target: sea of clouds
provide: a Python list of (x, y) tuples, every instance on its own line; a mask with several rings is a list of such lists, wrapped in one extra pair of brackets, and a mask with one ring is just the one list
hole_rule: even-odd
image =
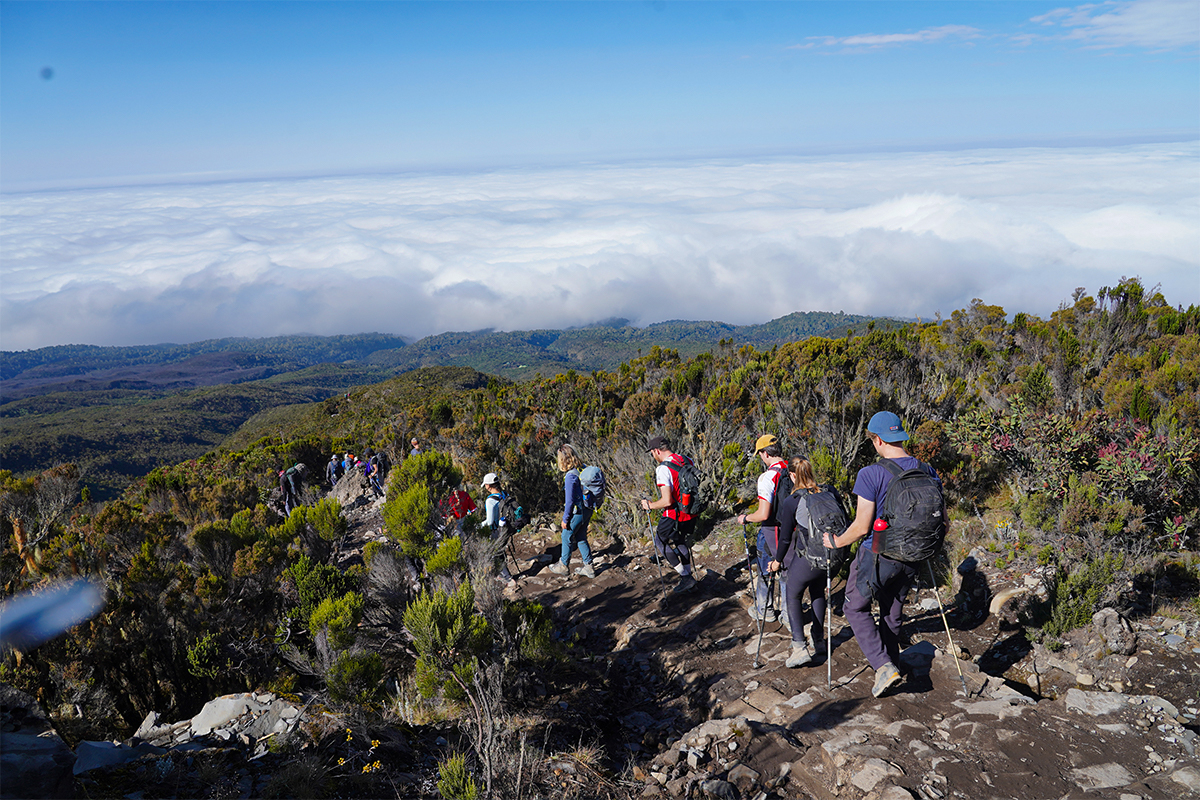
[(413, 174), (143, 186), (3, 195), (0, 349), (19, 350), (66, 343), (122, 345), (297, 333), (335, 334), (377, 331), (417, 337), (449, 330), (561, 328), (617, 316), (642, 324), (671, 319), (709, 319), (745, 324), (806, 310), (928, 318), (966, 307), (972, 299), (1045, 316), (1067, 301), (1077, 286), (1092, 293), (1129, 275), (1161, 289), (1171, 304), (1200, 304), (1200, 142), (1096, 148), (1035, 148), (587, 166), (435, 175)]

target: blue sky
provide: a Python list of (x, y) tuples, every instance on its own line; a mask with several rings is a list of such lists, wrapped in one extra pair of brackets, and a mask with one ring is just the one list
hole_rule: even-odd
[[(964, 306), (973, 297), (1045, 315), (1081, 284), (1092, 291), (1135, 273), (1182, 304), (1200, 301), (1200, 60), (1200, 5), (1190, 0), (1135, 0), (1072, 5), (1051, 2), (541, 3), (0, 3), (0, 270), (0, 348), (16, 349), (71, 342), (126, 344), (238, 335), (379, 330), (416, 336), (451, 329), (578, 324), (619, 314), (644, 323), (677, 316), (751, 323), (799, 309), (930, 316)], [(866, 285), (917, 274), (938, 283), (932, 290), (871, 294)], [(762, 299), (755, 291), (790, 270), (803, 290)], [(366, 315), (354, 310), (361, 289), (388, 301)], [(356, 284), (340, 301), (320, 290), (332, 280)], [(197, 284), (218, 293), (185, 311)], [(683, 272), (694, 291), (661, 290)], [(855, 277), (852, 283), (830, 281), (829, 269)], [(570, 275), (588, 274), (586, 292)]]
[[(1158, 28), (1134, 25), (1105, 39), (1064, 17), (1033, 20), (1065, 7), (1053, 2), (545, 3), (6, 3), (0, 4), (2, 76), (0, 143), (5, 188), (192, 173), (260, 176), (353, 170), (472, 167), (601, 159), (798, 154), (856, 149), (1194, 138), (1200, 126), (1200, 85), (1195, 40), (1200, 37), (1200, 4), (1159, 2)], [(892, 35), (894, 42), (847, 43), (845, 39)], [(1103, 4), (1085, 17), (1102, 18)]]

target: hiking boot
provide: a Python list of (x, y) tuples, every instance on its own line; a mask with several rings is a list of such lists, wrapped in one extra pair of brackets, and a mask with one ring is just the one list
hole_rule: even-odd
[(574, 570), (575, 574), (590, 578), (595, 578), (596, 574), (592, 564), (588, 563), (583, 565), (583, 566)]
[(692, 589), (696, 586), (696, 582), (693, 576), (691, 574), (682, 576), (676, 586), (674, 587), (673, 592), (678, 593), (683, 593)]
[(567, 565), (562, 563), (561, 561), (555, 561), (549, 568), (550, 571), (561, 576), (566, 576), (569, 572)]
[(886, 693), (891, 687), (900, 682), (901, 676), (898, 670), (892, 663), (888, 662), (877, 670), (873, 688), (872, 695), (877, 698)]
[(806, 643), (802, 642), (793, 642), (791, 653), (784, 663), (787, 668), (795, 668), (810, 663), (813, 658), (813, 654)]
[(765, 613), (761, 612), (755, 607), (751, 606), (749, 610), (749, 615), (751, 619), (757, 621), (761, 618), (763, 622), (772, 623), (777, 621), (779, 615), (777, 611), (773, 609), (766, 609)]

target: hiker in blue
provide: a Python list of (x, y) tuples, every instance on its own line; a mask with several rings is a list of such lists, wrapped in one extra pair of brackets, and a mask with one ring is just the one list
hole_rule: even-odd
[[(843, 547), (865, 538), (850, 568), (846, 590), (844, 611), (856, 639), (876, 675), (871, 694), (879, 698), (902, 679), (897, 666), (900, 654), (899, 640), (905, 597), (917, 581), (919, 564), (894, 560), (872, 551), (876, 532), (886, 530), (888, 522), (881, 517), (893, 474), (881, 461), (890, 458), (902, 469), (921, 469), (936, 479), (936, 471), (906, 452), (901, 443), (910, 439), (897, 414), (881, 410), (872, 417), (867, 427), (871, 443), (881, 460), (858, 471), (853, 492), (858, 497), (856, 517), (843, 534), (825, 538), (826, 546)], [(872, 599), (879, 604), (879, 621), (877, 625), (871, 610)]]
[(751, 618), (757, 621), (761, 617), (768, 622), (775, 622), (780, 614), (769, 604), (767, 578), (769, 561), (773, 559), (777, 548), (778, 526), (776, 514), (778, 505), (781, 482), (787, 487), (784, 496), (790, 492), (790, 479), (787, 475), (787, 462), (781, 457), (782, 449), (777, 437), (772, 434), (764, 434), (755, 441), (756, 455), (760, 457), (766, 469), (759, 477), (756, 483), (758, 504), (754, 512), (737, 516), (738, 524), (756, 523), (760, 525), (756, 541), (759, 576), (755, 592), (755, 602), (749, 611)]
[(587, 528), (594, 510), (587, 498), (580, 477), (580, 470), (585, 466), (572, 445), (563, 443), (556, 452), (556, 462), (559, 470), (564, 472), (564, 510), (562, 520), (562, 542), (560, 559), (548, 568), (557, 575), (567, 575), (571, 551), (577, 548), (584, 565), (575, 570), (576, 574), (593, 579), (596, 574), (592, 565), (592, 555), (587, 539)]

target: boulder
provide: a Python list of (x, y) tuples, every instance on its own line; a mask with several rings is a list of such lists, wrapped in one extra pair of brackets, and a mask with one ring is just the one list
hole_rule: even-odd
[(59, 736), (32, 697), (10, 686), (0, 684), (0, 798), (63, 798), (75, 796), (73, 772), (76, 756)]

